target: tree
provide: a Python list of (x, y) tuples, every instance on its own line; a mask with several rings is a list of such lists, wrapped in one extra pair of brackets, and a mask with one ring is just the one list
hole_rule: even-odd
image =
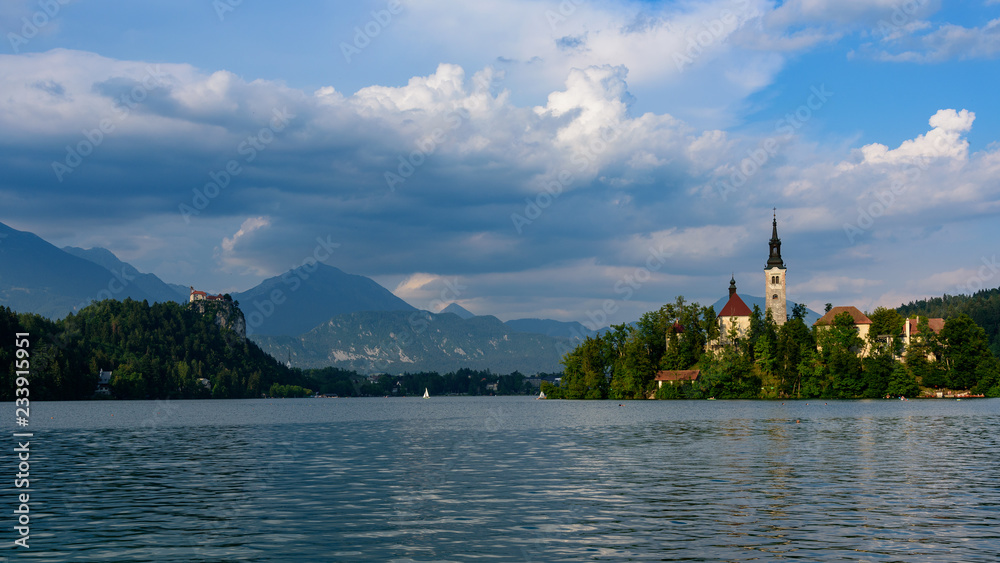
[(985, 395), (988, 397), (1000, 397), (1000, 361), (993, 357), (987, 357), (977, 367), (977, 384), (973, 390), (974, 392)]
[(861, 379), (862, 371), (862, 365), (857, 353), (864, 347), (864, 342), (858, 334), (858, 328), (849, 312), (844, 311), (837, 315), (828, 329), (820, 330), (817, 336), (817, 345), (822, 348), (822, 361), (826, 364), (833, 381), (833, 390), (836, 397), (841, 398), (850, 398), (860, 396), (864, 386)]
[(887, 386), (886, 393), (892, 396), (917, 396), (921, 392), (915, 376), (907, 368), (907, 366), (902, 363), (897, 362), (893, 370)]
[(655, 374), (655, 370), (642, 338), (634, 330), (624, 342), (622, 352), (615, 364), (613, 376), (610, 383), (609, 396), (613, 399), (632, 399), (645, 398), (647, 389)]
[(917, 331), (910, 336), (910, 343), (905, 352), (905, 364), (909, 371), (916, 379), (921, 386), (937, 388), (948, 386), (947, 373), (942, 362), (935, 361), (940, 358), (941, 350), (936, 334), (930, 329), (927, 317), (917, 317)]
[(735, 347), (726, 346), (716, 355), (706, 355), (703, 361), (701, 372), (697, 385), (699, 395), (707, 397), (715, 397), (721, 399), (745, 399), (758, 398), (760, 393), (761, 381), (760, 377), (755, 373), (753, 364), (745, 354)]
[(562, 360), (564, 368), (564, 373), (562, 385), (564, 397), (568, 399), (606, 399), (609, 393), (608, 376), (611, 366), (608, 356), (606, 344), (601, 337), (587, 337), (583, 343), (572, 351), (566, 354)]
[(886, 395), (898, 363), (892, 353), (886, 349), (879, 349), (874, 351), (867, 357), (863, 359), (863, 387), (862, 396), (866, 398), (878, 398)]
[(798, 303), (794, 305), (792, 312), (792, 319), (804, 320), (808, 312), (807, 308), (803, 303)]
[(964, 314), (947, 320), (941, 332), (940, 337), (943, 346), (942, 355), (948, 374), (949, 384), (956, 388), (970, 389), (976, 385), (979, 365), (983, 362), (993, 358), (989, 351), (986, 338), (985, 331), (975, 323), (972, 318)]
[(884, 348), (895, 357), (901, 355), (903, 347), (903, 342), (901, 338), (904, 328), (905, 320), (896, 310), (879, 307), (868, 317), (872, 322), (869, 328), (868, 339), (869, 350), (874, 351), (879, 348)]
[(801, 318), (794, 317), (779, 328), (777, 335), (775, 372), (779, 393), (785, 396), (795, 396), (801, 383), (799, 366), (806, 355), (815, 350), (815, 342), (813, 336)]
[(682, 296), (678, 296), (674, 304), (664, 305), (660, 311), (667, 328), (667, 343), (666, 350), (659, 363), (659, 368), (670, 370), (690, 369), (698, 363), (702, 358), (710, 329), (705, 328), (708, 323), (714, 324), (714, 311), (710, 320), (705, 317), (713, 309), (700, 307), (697, 303), (687, 304)]
[(147, 398), (147, 391), (145, 379), (142, 377), (142, 373), (137, 373), (129, 363), (124, 365), (119, 365), (113, 372), (112, 378), (109, 383), (110, 391), (115, 398), (124, 399), (143, 399)]
[[(794, 396), (798, 398), (831, 398), (835, 397), (833, 378), (827, 365), (823, 362), (821, 354), (813, 349), (804, 354), (798, 368), (800, 382), (798, 390)], [(822, 341), (822, 333), (818, 339), (816, 341)]]

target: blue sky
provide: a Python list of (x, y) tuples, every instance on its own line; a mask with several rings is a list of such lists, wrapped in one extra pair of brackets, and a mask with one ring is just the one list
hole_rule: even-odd
[(772, 208), (777, 210), (791, 297), (820, 310), (825, 302), (870, 308), (1000, 285), (996, 256), (1000, 205), (999, 1), (743, 0), (673, 2), (583, 1), (270, 2), (191, 0), (132, 2), (11, 1), (0, 6), (0, 222), (38, 234), (57, 245), (100, 246), (167, 281), (218, 291), (242, 290), (308, 260), (325, 240), (331, 266), (372, 277), (417, 307), (432, 308), (443, 292), (477, 314), (625, 323), (679, 295), (708, 305), (723, 295), (734, 272), (742, 294), (761, 295)]

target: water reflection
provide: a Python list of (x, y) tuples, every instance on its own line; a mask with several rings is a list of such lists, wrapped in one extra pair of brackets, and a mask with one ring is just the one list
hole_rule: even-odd
[(173, 403), (167, 416), (152, 417), (149, 403), (116, 403), (114, 422), (104, 411), (109, 404), (44, 404), (54, 421), (36, 433), (38, 479), (31, 551), (17, 553), (17, 560), (46, 561), (245, 561), (468, 560), (474, 558), (525, 561), (633, 560), (760, 561), (779, 557), (811, 561), (993, 561), (1000, 550), (1000, 501), (996, 401), (940, 402), (848, 402), (819, 405), (736, 402), (641, 402), (618, 405), (510, 399), (458, 398), (429, 401), (390, 400), (199, 402)]

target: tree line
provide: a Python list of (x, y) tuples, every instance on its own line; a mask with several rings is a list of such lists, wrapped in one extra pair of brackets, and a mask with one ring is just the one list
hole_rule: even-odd
[(1000, 288), (981, 290), (971, 295), (959, 295), (955, 296), (945, 295), (941, 297), (909, 302), (896, 310), (904, 316), (911, 317), (917, 315), (932, 318), (949, 318), (964, 314), (970, 317), (978, 325), (984, 329), (990, 348), (994, 355), (1000, 356)]
[[(19, 314), (5, 307), (0, 308), (0, 342), (12, 342), (15, 332), (30, 333), (31, 366), (30, 385), (31, 398), (38, 400), (69, 400), (93, 398), (101, 370), (111, 371), (110, 392), (113, 397), (125, 399), (182, 398), (235, 398), (260, 397), (275, 385), (304, 385), (306, 380), (262, 351), (256, 344), (217, 324), (213, 306), (203, 313), (173, 302), (155, 303), (127, 299), (95, 302), (76, 313), (55, 321), (33, 314)], [(7, 400), (13, 392), (13, 367), (9, 346), (0, 345), (0, 376), (4, 383), (0, 391)], [(232, 305), (240, 318), (242, 313)]]
[(466, 369), (447, 374), (427, 373), (369, 376), (333, 367), (306, 370), (288, 367), (261, 350), (254, 342), (219, 324), (216, 308), (226, 306), (225, 317), (243, 318), (237, 303), (209, 303), (202, 313), (192, 307), (171, 302), (149, 304), (128, 299), (99, 301), (56, 322), (36, 314), (17, 313), (6, 307), (0, 307), (0, 400), (14, 400), (15, 379), (14, 334), (30, 333), (30, 398), (37, 400), (77, 400), (94, 398), (101, 370), (111, 371), (110, 397), (120, 399), (305, 397), (318, 393), (345, 396), (421, 396), (426, 388), (433, 394), (526, 394), (536, 392), (523, 373), (502, 374)]
[[(839, 313), (829, 327), (806, 327), (804, 307), (796, 307), (790, 319), (780, 326), (755, 305), (746, 334), (721, 334), (714, 308), (686, 302), (681, 296), (675, 302), (643, 315), (637, 323), (615, 325), (599, 336), (590, 337), (563, 357), (564, 375), (560, 386), (542, 383), (548, 397), (574, 399), (704, 398), (761, 399), (798, 398), (852, 399), (919, 395), (921, 387), (959, 389), (1000, 397), (1000, 362), (992, 350), (985, 330), (963, 312), (948, 319), (939, 335), (930, 330), (926, 317), (918, 317), (918, 334), (912, 337), (909, 349), (904, 349), (902, 334), (906, 320), (898, 311), (879, 307), (869, 317), (872, 322), (867, 339), (862, 339), (850, 313)], [(657, 370), (700, 369), (698, 381), (657, 387), (654, 380)]]

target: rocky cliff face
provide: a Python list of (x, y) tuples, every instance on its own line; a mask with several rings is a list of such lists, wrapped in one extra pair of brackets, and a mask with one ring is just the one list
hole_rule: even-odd
[(199, 300), (188, 303), (188, 308), (203, 314), (214, 314), (215, 318), (214, 323), (223, 328), (227, 328), (237, 334), (240, 338), (245, 340), (246, 336), (246, 322), (243, 312), (231, 301), (220, 301)]

